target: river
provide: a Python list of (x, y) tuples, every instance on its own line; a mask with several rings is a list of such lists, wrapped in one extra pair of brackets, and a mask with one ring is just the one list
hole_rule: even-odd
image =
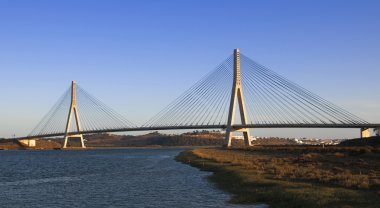
[(61, 151), (57, 150), (8, 151), (0, 151), (0, 207), (109, 207), (181, 207), (185, 208), (200, 207), (255, 207), (228, 204), (229, 194), (215, 188), (213, 184), (207, 181), (207, 176), (212, 174), (175, 161), (174, 158), (183, 148), (158, 148), (156, 149), (114, 149), (70, 150)]

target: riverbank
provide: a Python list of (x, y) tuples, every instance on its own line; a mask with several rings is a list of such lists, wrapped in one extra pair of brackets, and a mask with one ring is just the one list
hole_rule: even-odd
[(214, 172), (209, 179), (222, 189), (232, 194), (231, 203), (246, 204), (264, 203), (274, 207), (378, 207), (380, 203), (380, 150), (370, 147), (335, 147), (287, 146), (264, 146), (247, 149), (237, 149), (229, 150), (221, 148), (195, 149), (182, 152), (175, 158), (179, 161), (197, 167), (202, 170)]
[(38, 140), (38, 142), (35, 142), (35, 146), (29, 146), (24, 143), (23, 143), (16, 139), (1, 139), (0, 142), (0, 150), (31, 150), (50, 149), (58, 149), (63, 145), (55, 140)]

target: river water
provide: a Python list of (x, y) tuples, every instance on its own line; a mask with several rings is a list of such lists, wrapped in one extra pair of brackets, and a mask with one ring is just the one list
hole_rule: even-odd
[(0, 207), (140, 207), (240, 207), (254, 207), (234, 205), (228, 203), (230, 196), (226, 193), (215, 188), (213, 184), (209, 183), (206, 177), (211, 173), (202, 171), (175, 161), (174, 157), (184, 149), (176, 148), (158, 148), (156, 149), (105, 149), (77, 151), (69, 150), (65, 151), (51, 150), (17, 151), (0, 151)]

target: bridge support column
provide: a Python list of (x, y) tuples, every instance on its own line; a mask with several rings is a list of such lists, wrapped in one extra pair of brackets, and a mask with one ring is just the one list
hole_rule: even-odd
[(239, 49), (235, 49), (234, 52), (234, 74), (232, 90), (228, 118), (225, 139), (225, 146), (230, 147), (231, 147), (232, 143), (232, 132), (237, 131), (239, 131), (243, 133), (244, 140), (245, 144), (245, 146), (251, 146), (251, 143), (249, 129), (243, 129), (237, 130), (232, 128), (233, 123), (234, 123), (236, 103), (236, 97), (239, 105), (240, 115), (242, 125), (247, 125), (246, 111), (243, 92), (240, 73), (240, 56)]
[(376, 127), (378, 128), (375, 128), (375, 134), (376, 136), (380, 136), (380, 127)]
[(77, 132), (81, 132), (81, 124), (80, 122), (78, 108), (76, 100), (76, 82), (74, 81), (72, 81), (71, 95), (71, 103), (67, 121), (65, 133), (64, 140), (63, 148), (67, 148), (68, 139), (71, 138), (80, 138), (82, 148), (85, 148), (83, 136), (82, 134), (70, 135), (69, 136), (69, 131), (71, 126), (71, 122), (73, 113), (76, 121)]
[(361, 128), (361, 138), (367, 138), (371, 136), (370, 128)]

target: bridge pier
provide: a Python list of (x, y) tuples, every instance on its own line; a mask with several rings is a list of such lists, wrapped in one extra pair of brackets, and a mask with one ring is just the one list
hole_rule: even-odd
[(75, 135), (65, 136), (65, 138), (63, 148), (67, 148), (67, 144), (69, 139), (72, 138), (79, 138), (81, 142), (81, 148), (86, 148), (84, 144), (84, 142), (83, 135), (81, 134), (77, 134), (79, 135)]
[(371, 136), (371, 133), (370, 128), (361, 128), (361, 138), (367, 138)]
[(375, 133), (376, 136), (380, 136), (380, 127), (378, 127), (374, 129)]
[(232, 143), (232, 132), (237, 131), (239, 131), (243, 133), (244, 140), (245, 146), (251, 146), (250, 134), (248, 128), (240, 129), (233, 129), (232, 126), (234, 122), (236, 105), (236, 96), (239, 104), (240, 116), (242, 125), (246, 125), (247, 123), (246, 110), (244, 99), (243, 91), (241, 82), (240, 69), (240, 56), (239, 49), (235, 49), (234, 52), (234, 74), (232, 91), (231, 96), (230, 105), (227, 124), (225, 140), (225, 146), (230, 147), (231, 147)]
[(76, 82), (74, 81), (72, 81), (71, 94), (71, 103), (67, 121), (66, 126), (63, 148), (67, 148), (68, 139), (71, 138), (80, 138), (82, 148), (85, 148), (83, 136), (82, 134), (70, 135), (69, 136), (69, 132), (71, 125), (72, 115), (74, 112), (74, 116), (76, 121), (77, 132), (81, 132), (81, 125), (79, 115), (78, 108), (76, 100)]

